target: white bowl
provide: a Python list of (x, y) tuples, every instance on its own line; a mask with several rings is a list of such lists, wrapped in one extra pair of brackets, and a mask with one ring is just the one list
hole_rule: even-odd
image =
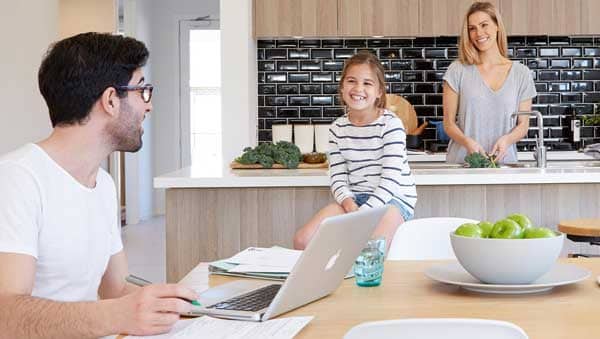
[(459, 236), (451, 232), (450, 239), (455, 254), (459, 262), (466, 271), (476, 278), (485, 283), (494, 284), (527, 284), (531, 283), (546, 273), (552, 268), (561, 252), (564, 241), (564, 234), (557, 232), (557, 236), (548, 238), (518, 239), (506, 239), (476, 238)]

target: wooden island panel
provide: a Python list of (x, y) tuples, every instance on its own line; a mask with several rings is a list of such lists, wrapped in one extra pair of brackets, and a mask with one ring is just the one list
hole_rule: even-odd
[[(166, 240), (167, 282), (176, 282), (199, 263), (228, 257), (249, 246), (267, 247), (277, 245), (291, 248), (294, 232), (321, 208), (333, 200), (328, 187), (315, 187), (190, 188), (171, 188), (167, 190), (166, 217)], [(600, 184), (579, 184), (470, 185), (418, 186), (418, 201), (416, 217), (452, 216), (494, 221), (504, 217), (510, 213), (520, 212), (530, 216), (535, 224), (556, 229), (559, 220), (581, 218), (598, 218), (600, 214)], [(564, 251), (593, 254), (599, 254), (598, 249), (582, 243), (573, 243), (569, 241)]]

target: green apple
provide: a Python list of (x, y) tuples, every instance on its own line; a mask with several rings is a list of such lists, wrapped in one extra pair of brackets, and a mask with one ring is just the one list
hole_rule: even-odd
[(507, 219), (511, 219), (517, 222), (523, 229), (528, 228), (533, 226), (532, 222), (531, 221), (526, 215), (518, 213), (514, 213), (506, 217)]
[(556, 233), (552, 230), (548, 228), (544, 227), (531, 227), (524, 230), (524, 238), (547, 238), (556, 236)]
[(482, 238), (482, 231), (480, 227), (476, 224), (472, 223), (466, 223), (461, 225), (455, 230), (455, 234), (460, 236), (469, 237)]
[(482, 221), (478, 223), (478, 225), (482, 231), (482, 237), (486, 238), (490, 237), (490, 235), (494, 225), (491, 222), (487, 221)]
[(523, 228), (515, 221), (511, 219), (502, 219), (495, 223), (491, 233), (491, 238), (517, 239), (523, 237)]

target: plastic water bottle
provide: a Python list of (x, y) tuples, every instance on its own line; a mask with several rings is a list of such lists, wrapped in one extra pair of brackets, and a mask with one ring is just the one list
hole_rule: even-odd
[(362, 251), (355, 261), (354, 268), (355, 279), (358, 286), (368, 287), (380, 285), (382, 277), (385, 248), (385, 238), (381, 237), (376, 239), (369, 240), (366, 247)]

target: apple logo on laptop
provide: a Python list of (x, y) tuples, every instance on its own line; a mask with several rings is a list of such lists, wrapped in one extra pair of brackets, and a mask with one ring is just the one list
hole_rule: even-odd
[(341, 253), (341, 249), (337, 249), (339, 250), (332, 256), (330, 258), (327, 263), (325, 267), (325, 271), (327, 271), (331, 269), (335, 264), (337, 260)]

